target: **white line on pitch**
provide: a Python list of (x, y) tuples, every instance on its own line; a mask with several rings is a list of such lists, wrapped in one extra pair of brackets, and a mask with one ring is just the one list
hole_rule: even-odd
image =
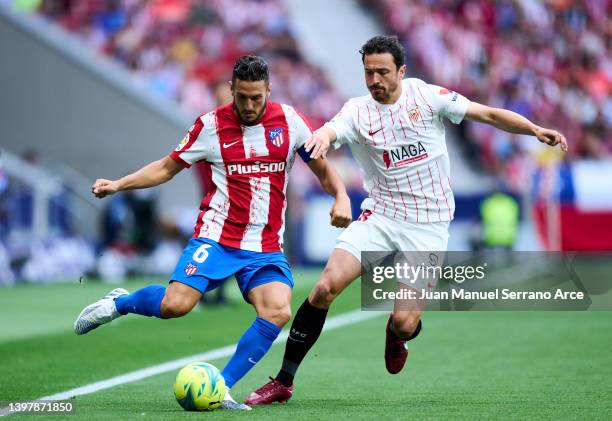
[[(131, 372), (104, 380), (93, 383), (48, 396), (42, 397), (36, 400), (63, 400), (72, 398), (78, 396), (92, 393), (124, 384), (136, 381), (178, 369), (194, 361), (210, 361), (230, 356), (235, 352), (236, 344), (215, 349), (204, 353), (189, 356)], [(323, 331), (327, 331), (380, 316), (381, 312), (367, 312), (356, 310), (329, 318), (326, 322)], [(285, 340), (288, 336), (288, 331), (283, 331), (278, 337), (273, 345)], [(9, 414), (8, 407), (0, 409), (0, 417)]]

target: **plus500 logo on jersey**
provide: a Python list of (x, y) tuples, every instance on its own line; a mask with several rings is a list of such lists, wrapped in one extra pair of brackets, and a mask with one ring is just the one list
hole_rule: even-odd
[(286, 162), (271, 162), (273, 163), (264, 162), (262, 163), (246, 164), (247, 165), (239, 164), (231, 164), (227, 166), (228, 175), (239, 174), (271, 173), (284, 171), (286, 167)]
[(414, 162), (419, 161), (428, 157), (427, 151), (421, 142), (417, 142), (416, 144), (412, 144), (393, 149), (389, 151), (385, 150), (383, 153), (383, 160), (387, 168), (391, 166), (396, 168), (404, 166)]

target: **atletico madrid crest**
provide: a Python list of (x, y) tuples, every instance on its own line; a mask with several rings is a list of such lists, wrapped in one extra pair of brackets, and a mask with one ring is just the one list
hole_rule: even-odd
[(274, 128), (269, 131), (269, 139), (272, 144), (277, 147), (281, 147), (284, 142), (283, 129), (281, 128)]
[(185, 273), (187, 276), (191, 276), (195, 274), (197, 272), (198, 268), (198, 266), (191, 263), (189, 263), (185, 268)]

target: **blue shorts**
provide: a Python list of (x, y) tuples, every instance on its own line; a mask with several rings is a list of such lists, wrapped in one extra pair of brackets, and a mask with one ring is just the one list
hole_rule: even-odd
[(244, 299), (248, 302), (248, 293), (257, 286), (272, 282), (282, 282), (293, 288), (294, 283), (290, 267), (286, 258), (282, 252), (258, 252), (243, 250), (225, 246), (206, 238), (192, 238), (187, 245), (171, 277), (170, 282), (176, 281), (190, 286), (203, 294), (218, 287), (224, 281), (234, 274)]

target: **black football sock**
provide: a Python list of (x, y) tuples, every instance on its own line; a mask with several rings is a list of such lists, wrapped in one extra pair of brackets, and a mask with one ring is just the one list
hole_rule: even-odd
[(415, 330), (407, 340), (408, 341), (415, 339), (420, 333), (422, 329), (422, 322), (420, 319)]
[(286, 345), (282, 367), (275, 379), (285, 386), (292, 386), (297, 369), (306, 355), (318, 339), (324, 325), (328, 310), (314, 307), (306, 299), (297, 312), (293, 321)]
[[(420, 334), (422, 327), (422, 323), (420, 319), (415, 330), (410, 336), (409, 338), (403, 338), (407, 341), (409, 341), (414, 339)], [(399, 338), (399, 336), (392, 330), (394, 329), (389, 329), (390, 333), (395, 337)]]

